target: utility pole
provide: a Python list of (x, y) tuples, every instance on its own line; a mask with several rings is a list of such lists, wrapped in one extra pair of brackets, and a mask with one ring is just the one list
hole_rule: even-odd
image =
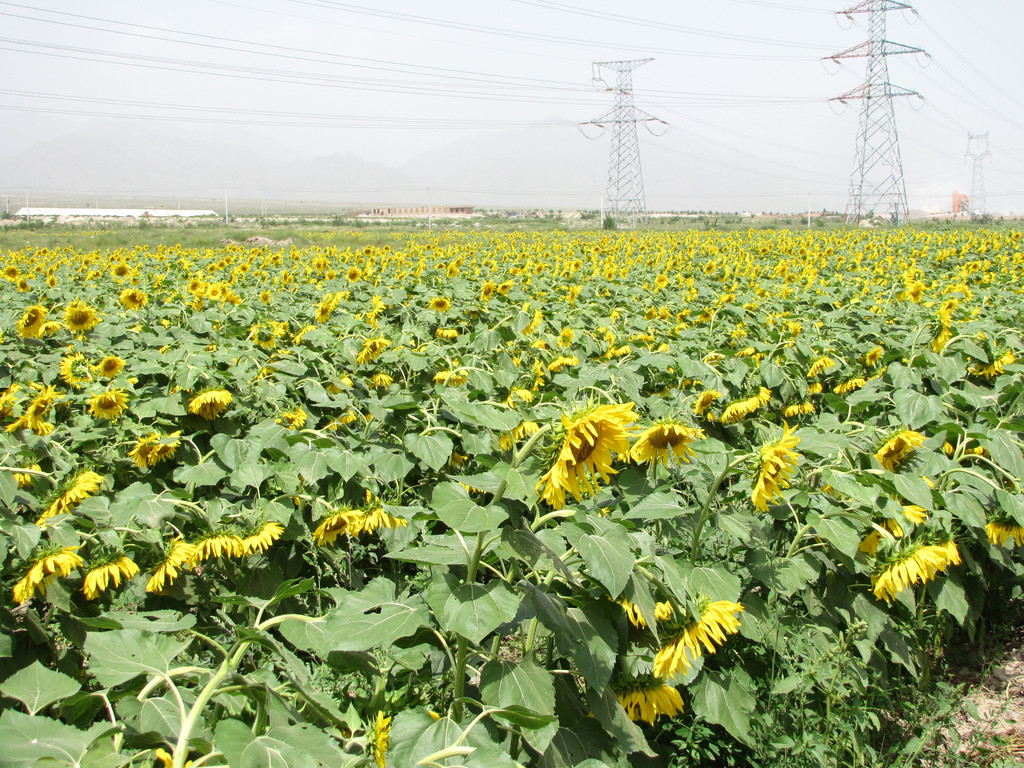
[(990, 156), (988, 141), (988, 133), (980, 134), (968, 134), (968, 149), (966, 155), (972, 159), (972, 178), (970, 198), (970, 214), (972, 218), (978, 218), (986, 216), (988, 212), (985, 193), (983, 161), (985, 157)]
[(893, 10), (907, 10), (916, 13), (910, 5), (894, 0), (864, 0), (841, 13), (852, 20), (853, 14), (868, 13), (869, 41), (827, 58), (838, 63), (841, 59), (867, 58), (865, 81), (860, 86), (832, 100), (845, 104), (853, 99), (862, 101), (854, 167), (851, 179), (846, 217), (846, 223), (857, 223), (871, 214), (885, 215), (896, 225), (905, 223), (909, 212), (892, 99), (902, 96), (920, 96), (917, 92), (893, 85), (889, 80), (887, 57), (892, 54), (923, 53), (922, 49), (891, 42), (886, 39), (886, 13)]
[[(653, 59), (648, 58), (639, 60), (593, 62), (593, 81), (598, 90), (615, 93), (615, 103), (612, 108), (597, 118), (581, 125), (594, 125), (603, 129), (607, 124), (613, 125), (613, 132), (606, 194), (609, 202), (610, 214), (617, 225), (627, 222), (633, 229), (639, 224), (646, 224), (647, 215), (637, 132), (637, 123), (664, 122), (635, 107), (633, 100), (632, 81), (632, 71)], [(616, 72), (615, 86), (609, 86), (599, 74), (602, 68)]]
[(226, 187), (224, 193), (224, 220), (226, 225), (229, 224), (228, 199), (228, 191)]

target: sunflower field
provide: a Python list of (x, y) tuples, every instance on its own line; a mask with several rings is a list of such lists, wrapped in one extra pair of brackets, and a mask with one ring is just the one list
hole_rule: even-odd
[(1019, 228), (941, 230), (365, 235), (359, 247), (145, 246), (92, 252), (57, 246), (6, 252), (0, 277), (0, 572), (0, 766), (511, 767), (913, 765), (936, 750), (941, 721), (914, 708), (952, 642), (984, 642), (1007, 617), (1022, 585), (1024, 534), (1024, 245)]

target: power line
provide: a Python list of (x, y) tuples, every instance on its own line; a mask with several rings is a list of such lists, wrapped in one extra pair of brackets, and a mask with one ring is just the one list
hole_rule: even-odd
[(201, 117), (185, 115), (172, 115), (100, 112), (85, 110), (0, 105), (0, 109), (57, 114), (84, 115), (111, 118), (152, 119), (185, 122), (309, 127), (367, 127), (376, 129), (395, 128), (429, 128), (452, 129), (479, 128), (554, 127), (576, 125), (571, 121), (461, 120), (457, 119), (344, 115), (244, 109), (161, 103), (122, 99), (115, 99), (0, 89), (0, 95), (126, 107), (134, 109), (155, 109), (176, 112), (211, 113), (225, 117)]
[(820, 50), (820, 47), (803, 43), (727, 33), (667, 23), (661, 21), (640, 19), (633, 16), (597, 11), (587, 8), (549, 0), (511, 0), (517, 3), (526, 5), (537, 6), (572, 14), (613, 21), (618, 24), (626, 24), (702, 37), (740, 42), (747, 44), (759, 44), (812, 50)]

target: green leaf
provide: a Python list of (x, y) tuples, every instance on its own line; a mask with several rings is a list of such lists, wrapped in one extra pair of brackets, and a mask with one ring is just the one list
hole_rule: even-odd
[(687, 583), (691, 596), (706, 595), (713, 601), (720, 601), (724, 600), (735, 602), (739, 600), (741, 588), (739, 577), (731, 573), (723, 567), (719, 566), (714, 568), (700, 567), (692, 569), (687, 578)]
[(14, 545), (19, 557), (23, 559), (28, 559), (32, 553), (41, 536), (41, 528), (33, 524), (27, 524), (12, 527), (6, 531), (14, 541)]
[(473, 533), (496, 530), (507, 518), (507, 514), (502, 508), (495, 505), (481, 506), (469, 497), (465, 488), (457, 483), (449, 482), (438, 485), (431, 496), (431, 507), (441, 521), (455, 530), (465, 533)]
[(243, 490), (248, 487), (259, 489), (260, 485), (273, 473), (270, 467), (264, 464), (253, 461), (234, 470), (231, 474), (229, 479), (229, 483), (234, 489)]
[(1008, 433), (1002, 430), (992, 430), (985, 445), (989, 452), (993, 461), (1020, 481), (1024, 479), (1024, 457), (1021, 450)]
[(363, 458), (355, 453), (336, 448), (332, 448), (327, 451), (325, 455), (329, 466), (334, 471), (344, 480), (348, 480), (355, 476), (363, 466)]
[(722, 726), (736, 739), (746, 744), (751, 744), (750, 717), (754, 710), (756, 703), (754, 696), (734, 677), (720, 671), (705, 670), (705, 674), (691, 687), (693, 712), (705, 720)]
[(559, 651), (572, 659), (590, 685), (603, 686), (610, 680), (617, 659), (620, 642), (616, 619), (621, 622), (621, 607), (603, 600), (600, 604), (587, 603), (583, 609), (569, 608), (564, 616), (568, 631), (555, 633)]
[(827, 541), (840, 552), (850, 557), (855, 557), (861, 541), (860, 529), (845, 517), (819, 517), (815, 521), (814, 516), (810, 516), (807, 521), (812, 523), (815, 531), (819, 536)]
[(626, 714), (613, 691), (606, 687), (599, 691), (588, 687), (587, 701), (594, 716), (608, 732), (622, 752), (641, 752), (650, 757), (655, 757), (641, 730)]
[(193, 485), (197, 487), (215, 486), (227, 476), (228, 471), (213, 461), (208, 461), (201, 464), (191, 465), (179, 467), (173, 474), (174, 480), (183, 485)]
[(931, 487), (922, 478), (909, 475), (896, 474), (893, 481), (898, 493), (911, 503), (927, 509), (932, 509), (932, 503)]
[(303, 482), (310, 484), (316, 483), (331, 473), (331, 466), (326, 452), (318, 448), (309, 448), (303, 445), (295, 445), (288, 451), (294, 466), (301, 474)]
[(420, 627), (429, 623), (429, 615), (425, 606), (418, 600), (409, 604), (396, 602), (381, 603), (368, 613), (363, 612), (352, 615), (353, 611), (344, 604), (330, 613), (325, 635), (325, 648), (330, 651), (361, 651), (376, 647), (387, 647), (399, 639), (411, 635)]
[(928, 588), (937, 608), (945, 611), (955, 618), (962, 626), (970, 610), (970, 605), (962, 583), (961, 574), (957, 571), (950, 571), (943, 577), (929, 583)]
[(27, 768), (38, 765), (78, 767), (91, 746), (98, 740), (117, 729), (109, 723), (99, 723), (85, 732), (52, 718), (28, 715), (8, 709), (0, 718), (0, 742), (3, 746), (1, 761), (5, 768)]
[(403, 443), (410, 452), (431, 469), (436, 471), (441, 469), (448, 462), (454, 448), (454, 444), (450, 437), (442, 433), (433, 433), (423, 434), (411, 433), (404, 436)]
[(406, 456), (400, 453), (389, 451), (382, 451), (371, 460), (371, 464), (383, 480), (389, 483), (396, 483), (404, 479), (407, 474), (411, 471), (414, 465)]
[(912, 429), (917, 429), (942, 418), (944, 414), (945, 405), (939, 397), (927, 395), (908, 389), (898, 389), (893, 394), (893, 398), (899, 418)]
[[(551, 673), (537, 664), (529, 657), (518, 663), (502, 660), (492, 660), (483, 667), (480, 674), (480, 690), (484, 701), (489, 707), (522, 708), (525, 712), (513, 709), (496, 716), (523, 727), (535, 728), (544, 726), (553, 720), (555, 700), (554, 682)], [(537, 715), (543, 716), (538, 720)]]
[(617, 536), (607, 536), (583, 535), (576, 545), (587, 566), (589, 573), (607, 589), (611, 598), (616, 600), (622, 592), (633, 570), (635, 559), (629, 545), (628, 533), (617, 527), (621, 534)]
[(628, 519), (653, 520), (674, 518), (689, 511), (680, 505), (678, 496), (673, 492), (658, 492), (644, 497), (642, 501), (630, 509), (624, 516)]
[(442, 717), (435, 721), (425, 710), (407, 709), (396, 715), (393, 719), (387, 761), (389, 766), (411, 768), (420, 764), (422, 759), (444, 749), (459, 740), (463, 733), (457, 724), (448, 717)]
[(11, 506), (18, 488), (17, 482), (14, 478), (14, 474), (5, 470), (0, 470), (0, 503), (7, 507)]
[(113, 687), (128, 681), (139, 674), (154, 675), (164, 674), (170, 669), (175, 658), (187, 648), (189, 641), (180, 642), (169, 636), (138, 629), (125, 629), (99, 633), (89, 632), (83, 647), (89, 659), (89, 670), (104, 687)]
[(519, 600), (502, 581), (492, 581), (485, 585), (475, 583), (462, 585), (454, 590), (445, 603), (437, 619), (443, 629), (458, 633), (474, 643), (478, 643), (500, 625), (512, 620), (518, 611)]
[(274, 736), (273, 730), (265, 735), (256, 736), (248, 726), (238, 720), (226, 719), (218, 723), (214, 738), (214, 747), (222, 752), (230, 768), (315, 768), (316, 762), (309, 754)]
[(31, 665), (16, 672), (0, 685), (0, 692), (23, 703), (32, 716), (52, 703), (69, 697), (81, 690), (81, 684), (62, 673), (50, 670), (44, 666), (37, 660)]

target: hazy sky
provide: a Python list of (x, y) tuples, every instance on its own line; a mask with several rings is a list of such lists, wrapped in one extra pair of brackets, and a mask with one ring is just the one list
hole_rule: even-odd
[[(373, 3), (326, 0), (57, 0), (32, 3), (0, 2), (0, 118), (0, 156), (101, 121), (168, 126), (225, 141), (257, 145), (266, 138), (305, 156), (350, 152), (376, 162), (396, 163), (485, 134), (498, 140), (514, 131), (542, 143), (547, 135), (592, 156), (598, 166), (588, 180), (566, 174), (563, 189), (537, 189), (540, 194), (602, 194), (611, 132), (590, 140), (576, 127), (612, 108), (613, 96), (594, 87), (592, 61), (653, 59), (633, 72), (635, 105), (668, 125), (654, 124), (658, 136), (639, 129), (648, 209), (735, 209), (757, 204), (763, 210), (844, 209), (852, 170), (860, 102), (830, 102), (863, 82), (865, 59), (826, 60), (867, 40), (867, 13), (848, 18), (836, 12), (861, 5), (806, 0), (672, 0), (626, 3), (607, 0), (382, 0)], [(1024, 26), (1024, 3), (1007, 0), (920, 0), (915, 10), (886, 13), (887, 39), (928, 52), (889, 57), (890, 81), (922, 96), (897, 100), (896, 115), (910, 208), (949, 208), (953, 189), (971, 192), (968, 133), (989, 133), (984, 176), (989, 211), (1024, 214), (1024, 50), (1018, 42)]]

